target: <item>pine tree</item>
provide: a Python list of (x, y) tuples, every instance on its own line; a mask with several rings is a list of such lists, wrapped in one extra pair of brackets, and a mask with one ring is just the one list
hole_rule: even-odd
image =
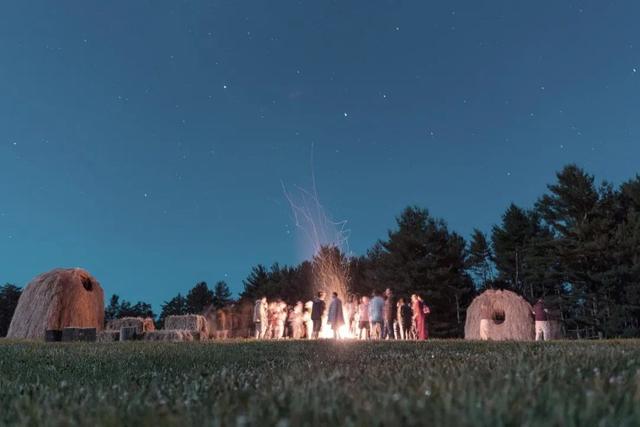
[(397, 219), (397, 228), (389, 232), (388, 240), (379, 242), (385, 253), (381, 256), (384, 260), (377, 269), (376, 275), (380, 281), (392, 288), (397, 295), (407, 296), (413, 293), (420, 294), (431, 308), (432, 312), (429, 318), (431, 332), (435, 337), (460, 336), (463, 330), (466, 306), (473, 294), (473, 284), (465, 270), (465, 257), (466, 245), (464, 239), (457, 234), (449, 231), (445, 222), (431, 217), (427, 210), (409, 206)]
[(160, 325), (162, 327), (166, 318), (171, 315), (183, 315), (188, 314), (188, 308), (186, 298), (179, 293), (177, 296), (168, 301), (164, 302), (161, 306), (161, 313), (158, 322)]
[(493, 255), (490, 246), (484, 233), (477, 229), (474, 229), (468, 251), (466, 261), (466, 267), (471, 273), (475, 280), (476, 289), (481, 290), (490, 287), (494, 277)]
[(6, 284), (0, 287), (0, 337), (6, 336), (15, 310), (17, 306), (22, 290), (18, 287), (12, 284)]
[(228, 305), (232, 302), (232, 295), (227, 283), (223, 281), (218, 281), (214, 287), (213, 294), (212, 303), (215, 308), (222, 308)]
[(621, 285), (618, 275), (614, 271), (616, 262), (613, 258), (617, 250), (613, 233), (625, 216), (620, 203), (619, 195), (610, 185), (605, 183), (598, 189), (593, 176), (574, 165), (569, 165), (557, 174), (557, 183), (548, 186), (549, 193), (540, 198), (536, 205), (536, 209), (554, 237), (553, 250), (556, 262), (555, 267), (561, 277), (564, 293), (562, 300), (562, 315), (566, 325), (581, 335), (600, 336), (612, 334), (613, 329), (609, 326), (612, 319), (618, 317), (615, 299)]
[(108, 305), (105, 310), (105, 321), (107, 322), (116, 319), (120, 317), (120, 308), (119, 295), (113, 294)]
[(108, 322), (108, 321), (125, 317), (141, 317), (145, 318), (149, 317), (154, 319), (155, 315), (150, 304), (145, 302), (139, 301), (134, 304), (125, 300), (120, 301), (120, 297), (114, 293), (111, 298), (109, 304), (105, 310), (105, 321)]
[(247, 299), (252, 301), (266, 296), (265, 291), (269, 284), (270, 280), (269, 274), (267, 270), (263, 265), (260, 264), (254, 267), (253, 267), (248, 277), (243, 282), (244, 289), (240, 296), (243, 299)]
[(200, 314), (204, 312), (204, 310), (213, 304), (214, 293), (208, 288), (207, 283), (203, 281), (196, 284), (187, 294), (186, 299), (187, 311), (192, 314)]

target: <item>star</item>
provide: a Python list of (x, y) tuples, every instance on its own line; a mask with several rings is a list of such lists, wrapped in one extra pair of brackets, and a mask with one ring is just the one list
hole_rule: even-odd
[(223, 85), (223, 89), (227, 89), (227, 85), (225, 85), (227, 84)]

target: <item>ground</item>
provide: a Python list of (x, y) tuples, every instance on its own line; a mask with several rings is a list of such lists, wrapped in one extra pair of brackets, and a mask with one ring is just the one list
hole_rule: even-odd
[(640, 341), (563, 342), (545, 343), (476, 343), (459, 341), (399, 342), (269, 342), (161, 343), (63, 344), (23, 343), (0, 340), (0, 425), (178, 425), (182, 427), (190, 425), (428, 425), (432, 426), (577, 425), (628, 426), (640, 424)]

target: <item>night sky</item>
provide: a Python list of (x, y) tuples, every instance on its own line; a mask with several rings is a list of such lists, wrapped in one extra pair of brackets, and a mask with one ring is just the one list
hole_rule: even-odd
[(634, 1), (286, 1), (15, 1), (0, 2), (0, 281), (25, 285), (34, 275), (58, 266), (87, 268), (101, 281), (106, 294), (158, 304), (200, 281), (227, 280), (235, 293), (254, 264), (297, 263), (308, 255), (281, 185), (310, 187), (313, 168), (321, 201), (332, 218), (348, 221), (350, 250), (359, 255), (385, 234), (405, 205), (416, 204), (447, 220), (451, 228), (467, 237), (475, 226), (488, 232), (511, 201), (530, 207), (563, 165), (574, 162), (599, 177), (617, 184), (640, 172), (640, 2)]

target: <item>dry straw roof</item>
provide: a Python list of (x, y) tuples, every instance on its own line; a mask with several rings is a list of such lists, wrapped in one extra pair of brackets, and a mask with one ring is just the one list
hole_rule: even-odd
[(521, 341), (534, 339), (534, 321), (532, 315), (532, 307), (524, 298), (513, 292), (505, 290), (487, 290), (474, 299), (467, 311), (465, 330), (465, 339), (480, 340), (480, 319), (488, 319), (488, 339), (493, 340), (514, 340)]

